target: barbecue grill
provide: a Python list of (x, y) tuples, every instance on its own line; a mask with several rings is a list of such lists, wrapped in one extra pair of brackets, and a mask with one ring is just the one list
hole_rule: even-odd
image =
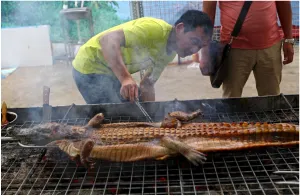
[[(104, 161), (98, 161), (93, 170), (87, 171), (82, 165), (77, 165), (61, 152), (49, 152), (42, 148), (21, 148), (16, 141), (1, 142), (1, 194), (82, 194), (215, 194), (263, 194), (267, 195), (290, 194), (299, 195), (299, 185), (285, 184), (278, 184), (278, 182), (299, 181), (299, 173), (295, 175), (288, 174), (280, 175), (273, 173), (277, 171), (299, 171), (299, 146), (281, 147), (271, 147), (239, 151), (216, 153), (209, 153), (206, 163), (201, 166), (194, 166), (182, 157), (171, 158), (163, 161), (141, 161), (129, 163), (120, 163)], [(162, 102), (146, 102), (141, 104), (154, 121), (160, 121), (169, 112), (177, 110), (190, 112), (200, 108), (204, 115), (194, 120), (196, 122), (268, 122), (272, 123), (279, 122), (286, 122), (299, 124), (299, 95), (281, 95), (276, 96), (195, 100), (181, 101), (177, 100)], [(1, 136), (8, 137), (6, 130), (16, 128), (28, 128), (44, 122), (57, 122), (72, 125), (84, 125), (96, 114), (102, 112), (106, 118), (103, 123), (148, 121), (134, 103), (123, 103), (122, 104), (76, 105), (51, 107), (51, 119), (44, 119), (42, 107), (30, 108), (12, 108), (8, 110), (18, 114), (17, 121), (2, 127)]]

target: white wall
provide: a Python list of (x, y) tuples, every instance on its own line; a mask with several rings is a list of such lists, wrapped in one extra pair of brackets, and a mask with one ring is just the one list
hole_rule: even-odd
[(53, 58), (50, 37), (49, 33), (51, 28), (47, 25), (42, 26), (25, 27), (15, 28), (7, 28), (1, 29), (1, 67), (3, 68), (7, 67), (28, 66), (42, 66), (53, 65)]

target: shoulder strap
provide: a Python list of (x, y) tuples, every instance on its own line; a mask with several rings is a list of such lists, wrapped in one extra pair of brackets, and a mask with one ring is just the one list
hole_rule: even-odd
[(239, 16), (237, 20), (233, 30), (231, 34), (232, 37), (237, 37), (238, 34), (241, 28), (246, 16), (249, 9), (252, 3), (252, 1), (249, 1), (245, 0), (245, 2), (243, 6)]

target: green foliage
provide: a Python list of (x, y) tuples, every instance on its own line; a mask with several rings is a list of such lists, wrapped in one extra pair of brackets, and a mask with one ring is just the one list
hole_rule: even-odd
[[(62, 42), (64, 39), (62, 31), (60, 17), (59, 12), (62, 10), (64, 2), (62, 1), (1, 1), (1, 28), (14, 27), (34, 26), (41, 25), (50, 25), (51, 29), (50, 34), (51, 41), (56, 42)], [(116, 25), (120, 24), (129, 20), (123, 20), (118, 17), (116, 13), (116, 7), (118, 7), (118, 3), (114, 1), (84, 1), (84, 7), (89, 7), (92, 11), (94, 27), (94, 33), (96, 34), (100, 32)], [(88, 22), (85, 20), (80, 20), (80, 34), (85, 40), (89, 38), (89, 33)], [(69, 33), (72, 39), (76, 40), (78, 39), (77, 30), (77, 23), (74, 21), (69, 21)], [(65, 1), (68, 5), (69, 8), (75, 8), (75, 1)], [(81, 7), (81, 2), (78, 0), (78, 6)]]

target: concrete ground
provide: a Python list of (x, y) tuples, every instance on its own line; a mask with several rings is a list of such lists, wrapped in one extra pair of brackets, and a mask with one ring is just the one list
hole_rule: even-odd
[[(86, 104), (77, 89), (72, 77), (71, 67), (64, 64), (58, 64), (53, 66), (25, 67), (20, 67), (6, 78), (1, 80), (1, 90), (2, 102), (5, 101), (9, 108), (24, 107), (38, 107), (42, 106), (42, 93), (44, 85), (51, 87), (50, 98), (50, 104), (54, 106), (61, 105), (69, 105), (73, 103), (78, 104)], [(220, 89), (215, 89), (211, 88), (209, 78), (201, 75), (200, 70), (190, 65), (183, 65), (179, 66), (168, 66), (164, 71), (161, 77), (155, 86), (156, 90), (156, 101), (162, 101), (173, 100), (176, 98), (180, 100), (199, 99), (216, 98), (220, 98), (222, 94)], [(285, 94), (299, 94), (299, 49), (298, 45), (295, 49), (295, 54), (294, 63), (284, 66), (281, 87), (281, 92)], [(247, 82), (242, 96), (257, 96), (255, 81), (252, 73)], [(134, 77), (139, 81), (139, 74), (135, 74)]]

